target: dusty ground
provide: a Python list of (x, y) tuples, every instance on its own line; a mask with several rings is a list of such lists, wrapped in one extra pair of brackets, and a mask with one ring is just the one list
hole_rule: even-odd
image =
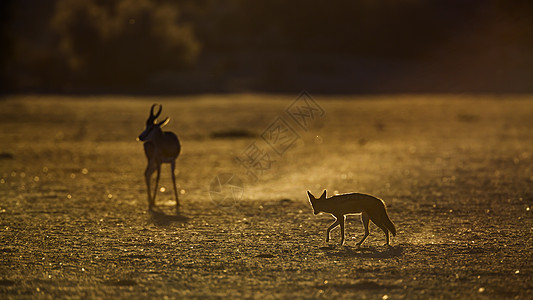
[[(430, 96), (314, 97), (325, 114), (314, 116), (303, 130), (284, 111), (297, 96), (227, 95), (174, 98), (122, 97), (8, 97), (0, 101), (0, 298), (165, 298), (243, 297), (250, 298), (367, 298), (376, 299), (423, 298), (533, 298), (533, 104), (531, 96)], [(362, 248), (354, 245), (364, 232), (357, 216), (348, 217), (346, 246), (339, 246), (339, 229), (333, 230), (331, 243), (324, 243), (325, 230), (333, 218), (327, 215), (313, 216), (305, 194), (307, 189), (318, 195), (325, 188), (329, 193), (364, 192), (384, 198), (399, 232), (389, 247), (383, 246), (384, 236), (374, 224)], [(158, 194), (159, 213), (148, 214), (143, 173), (145, 162), (141, 143), (136, 141), (153, 102), (163, 103), (163, 115), (173, 117), (167, 128), (179, 134), (183, 147), (176, 172), (183, 207), (176, 216), (168, 165), (164, 165), (160, 185), (166, 190)], [(234, 159), (256, 145), (268, 150), (262, 135), (279, 116), (297, 133), (293, 146), (280, 155), (269, 150), (273, 161), (254, 182)], [(242, 189), (223, 186), (222, 196), (234, 192), (235, 198), (215, 198), (210, 184), (217, 174), (230, 173), (242, 180)]]

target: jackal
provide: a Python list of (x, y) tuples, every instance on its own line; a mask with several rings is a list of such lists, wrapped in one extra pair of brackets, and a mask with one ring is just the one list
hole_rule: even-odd
[(308, 190), (307, 193), (315, 215), (321, 212), (329, 213), (335, 217), (335, 222), (330, 225), (326, 233), (326, 243), (329, 239), (330, 231), (340, 224), (341, 230), (341, 245), (344, 245), (344, 223), (346, 214), (356, 214), (361, 213), (361, 218), (365, 231), (363, 238), (355, 245), (361, 245), (369, 234), (369, 219), (385, 232), (386, 241), (386, 245), (389, 245), (389, 231), (393, 236), (397, 235), (395, 226), (391, 221), (387, 213), (384, 201), (380, 199), (370, 195), (358, 193), (341, 194), (326, 198), (326, 189), (318, 200)]

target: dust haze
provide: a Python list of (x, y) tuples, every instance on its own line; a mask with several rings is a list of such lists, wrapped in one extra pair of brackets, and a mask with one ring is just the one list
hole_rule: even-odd
[[(164, 298), (215, 298), (219, 297), (268, 298), (527, 298), (532, 297), (533, 170), (533, 103), (530, 95), (406, 95), (340, 96), (312, 95), (325, 113), (313, 119), (305, 130), (287, 116), (286, 110), (297, 95), (229, 94), (166, 97), (122, 96), (6, 96), (1, 100), (0, 123), (0, 293), (3, 298)], [(371, 223), (370, 234), (362, 248), (355, 245), (364, 232), (358, 216), (347, 217), (345, 246), (340, 246), (339, 228), (332, 231), (330, 243), (324, 242), (326, 227), (334, 220), (328, 215), (314, 216), (305, 191), (318, 195), (326, 188), (329, 193), (364, 192), (384, 199), (397, 230), (390, 247), (383, 246), (383, 233)], [(146, 166), (142, 143), (135, 140), (143, 128), (151, 104), (162, 103), (164, 116), (172, 118), (165, 128), (178, 134), (183, 148), (176, 164), (176, 178), (181, 206), (177, 216), (168, 164), (163, 166), (156, 203), (159, 212), (149, 213), (143, 172)], [(253, 144), (265, 147), (264, 131), (280, 117), (298, 134), (289, 148), (272, 156), (272, 163), (254, 178), (246, 167), (236, 161)], [(225, 190), (213, 188), (213, 182), (221, 182)]]

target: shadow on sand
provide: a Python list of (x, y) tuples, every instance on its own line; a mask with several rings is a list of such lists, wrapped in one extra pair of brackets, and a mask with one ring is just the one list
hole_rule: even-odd
[(347, 257), (375, 258), (381, 258), (385, 259), (390, 258), (397, 257), (401, 256), (404, 248), (398, 245), (396, 246), (367, 247), (362, 247), (358, 246), (354, 247), (350, 246), (328, 246), (320, 247), (319, 250), (325, 251), (326, 256)]
[(175, 215), (170, 215), (158, 209), (150, 211), (150, 219), (155, 225), (160, 226), (168, 226), (172, 224), (173, 223), (187, 223), (189, 218), (183, 215), (179, 212), (178, 213), (177, 211)]
[(377, 280), (357, 280), (354, 282), (347, 283), (327, 284), (320, 284), (315, 287), (324, 290), (333, 289), (342, 291), (345, 290), (373, 290), (396, 289), (401, 287), (395, 284), (385, 283), (378, 282)]

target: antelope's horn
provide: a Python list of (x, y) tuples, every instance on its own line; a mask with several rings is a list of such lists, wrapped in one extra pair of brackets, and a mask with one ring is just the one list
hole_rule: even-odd
[(153, 116), (155, 120), (161, 113), (162, 109), (162, 105), (159, 104), (154, 104), (152, 107), (152, 114), (153, 112), (153, 108), (157, 105), (159, 106), (157, 113), (154, 115)]
[(153, 110), (154, 112), (154, 107), (158, 104), (154, 104), (151, 106), (150, 113), (150, 117), (153, 117), (154, 115)]
[[(150, 117), (154, 119), (157, 118), (160, 114), (162, 109), (162, 105), (160, 105), (156, 103), (152, 105), (150, 111)], [(154, 116), (154, 108), (159, 105), (159, 107), (158, 111)]]

